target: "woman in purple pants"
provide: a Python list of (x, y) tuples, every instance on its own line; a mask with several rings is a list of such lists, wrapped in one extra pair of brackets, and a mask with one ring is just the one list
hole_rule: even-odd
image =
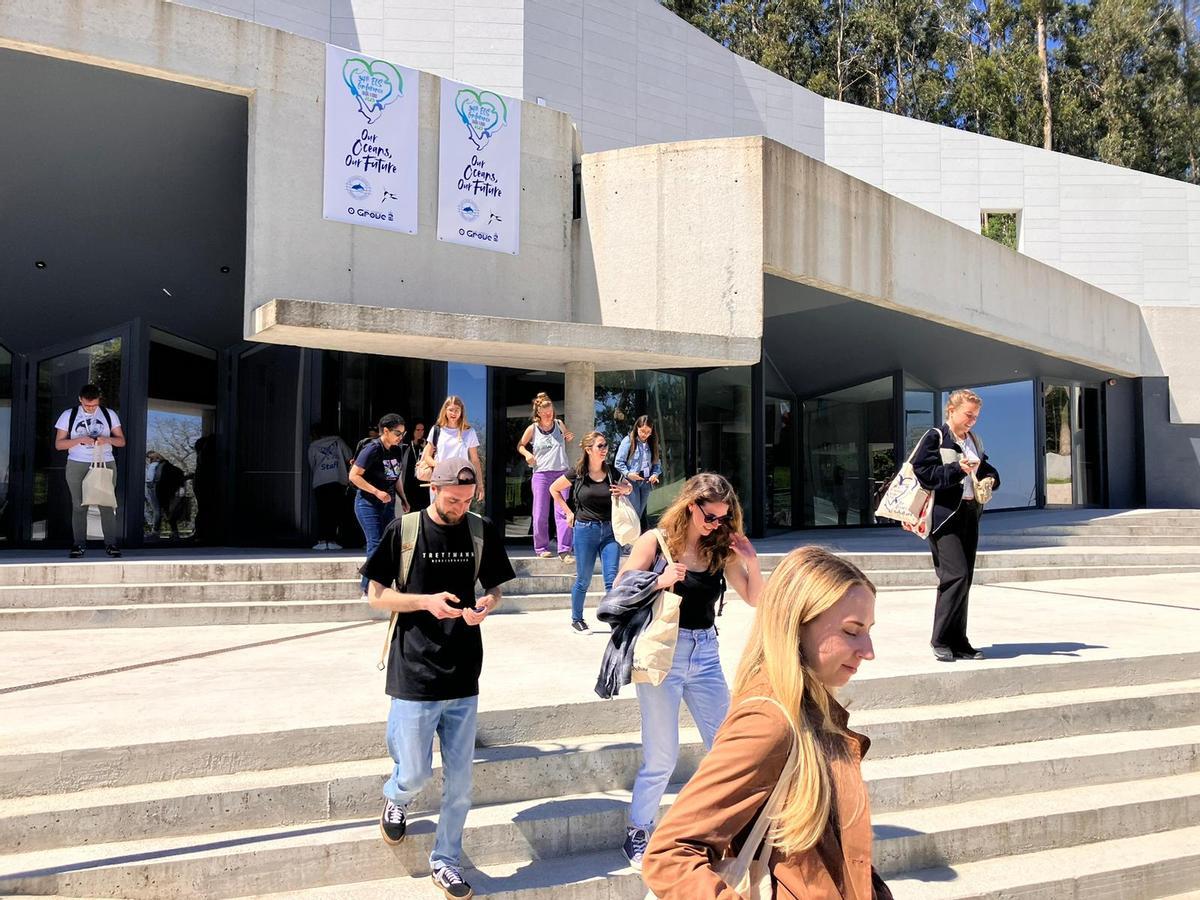
[[(517, 448), (519, 453), (533, 469), (532, 484), (532, 504), (534, 551), (537, 556), (543, 558), (551, 557), (547, 514), (552, 503), (549, 486), (569, 468), (565, 443), (573, 441), (574, 437), (561, 420), (556, 419), (553, 401), (544, 391), (534, 398), (532, 406), (532, 422), (524, 432)], [(567, 522), (565, 514), (555, 506), (555, 517), (558, 553), (564, 563), (573, 563), (572, 548), (572, 530)]]

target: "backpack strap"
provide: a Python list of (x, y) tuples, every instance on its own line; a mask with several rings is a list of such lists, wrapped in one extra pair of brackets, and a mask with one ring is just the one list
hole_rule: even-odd
[(441, 426), (435, 424), (430, 432), (429, 442), (433, 449), (432, 455), (435, 459), (438, 451), (437, 442), (441, 430)]
[(78, 403), (71, 411), (67, 432), (67, 437), (70, 438), (73, 434), (74, 427), (78, 417), (79, 408)]
[[(399, 581), (401, 592), (407, 589), (408, 579), (415, 550), (415, 545), (419, 536), (422, 511), (413, 511), (402, 515), (399, 532), (400, 546), (400, 562)], [(393, 640), (399, 614), (392, 611), (385, 639), (377, 667), (381, 671), (386, 670), (391, 644)]]

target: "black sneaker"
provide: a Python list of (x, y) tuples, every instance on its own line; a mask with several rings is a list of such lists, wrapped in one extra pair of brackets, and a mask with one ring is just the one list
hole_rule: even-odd
[(934, 656), (938, 661), (947, 662), (954, 662), (956, 655), (949, 647), (939, 646), (932, 646)]
[(105, 553), (111, 558), (120, 558), (122, 554), (119, 548), (114, 545), (107, 545), (105, 548)]
[(69, 552), (69, 558), (82, 558), (85, 554), (85, 545), (78, 545), (72, 547)]
[(590, 629), (585, 620), (581, 619), (575, 619), (577, 620), (572, 620), (571, 627), (574, 633), (581, 635), (590, 634)]
[(398, 845), (404, 840), (406, 833), (406, 811), (389, 799), (386, 799), (380, 818), (380, 826), (383, 838), (389, 845)]
[(446, 897), (455, 900), (467, 900), (474, 896), (472, 888), (463, 878), (460, 870), (456, 866), (444, 865), (434, 869), (431, 876), (434, 884), (440, 888)]
[(636, 870), (641, 871), (643, 858), (649, 839), (649, 832), (645, 829), (630, 825), (627, 829), (627, 835), (623, 845), (622, 850), (629, 862), (630, 866)]
[(985, 658), (984, 654), (979, 650), (968, 644), (963, 647), (953, 651), (954, 657), (958, 659), (980, 660)]

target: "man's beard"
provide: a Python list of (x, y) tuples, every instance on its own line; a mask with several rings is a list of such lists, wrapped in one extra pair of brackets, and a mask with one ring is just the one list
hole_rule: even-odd
[(448, 511), (439, 503), (435, 503), (439, 515), (446, 524), (451, 525), (458, 524), (463, 518), (466, 513), (452, 513)]

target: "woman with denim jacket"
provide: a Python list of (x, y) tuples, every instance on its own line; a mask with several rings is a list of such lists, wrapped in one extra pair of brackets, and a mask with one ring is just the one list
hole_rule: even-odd
[[(623, 851), (633, 868), (640, 868), (645, 849), (679, 753), (679, 713), (681, 701), (687, 704), (706, 748), (710, 748), (729, 707), (729, 693), (719, 656), (715, 619), (726, 581), (751, 606), (756, 605), (764, 584), (756, 552), (742, 531), (742, 510), (735, 492), (725, 477), (704, 472), (689, 478), (675, 502), (661, 516), (658, 527), (674, 561), (659, 575), (658, 588), (680, 594), (679, 631), (671, 670), (661, 685), (635, 684), (640, 709), (643, 760), (635, 780)], [(657, 534), (648, 531), (636, 541), (621, 571), (653, 571), (660, 551)]]
[(662, 471), (657, 433), (649, 416), (643, 415), (636, 420), (630, 432), (620, 443), (614, 463), (616, 469), (634, 485), (630, 499), (639, 517), (643, 518), (651, 490), (660, 482)]

